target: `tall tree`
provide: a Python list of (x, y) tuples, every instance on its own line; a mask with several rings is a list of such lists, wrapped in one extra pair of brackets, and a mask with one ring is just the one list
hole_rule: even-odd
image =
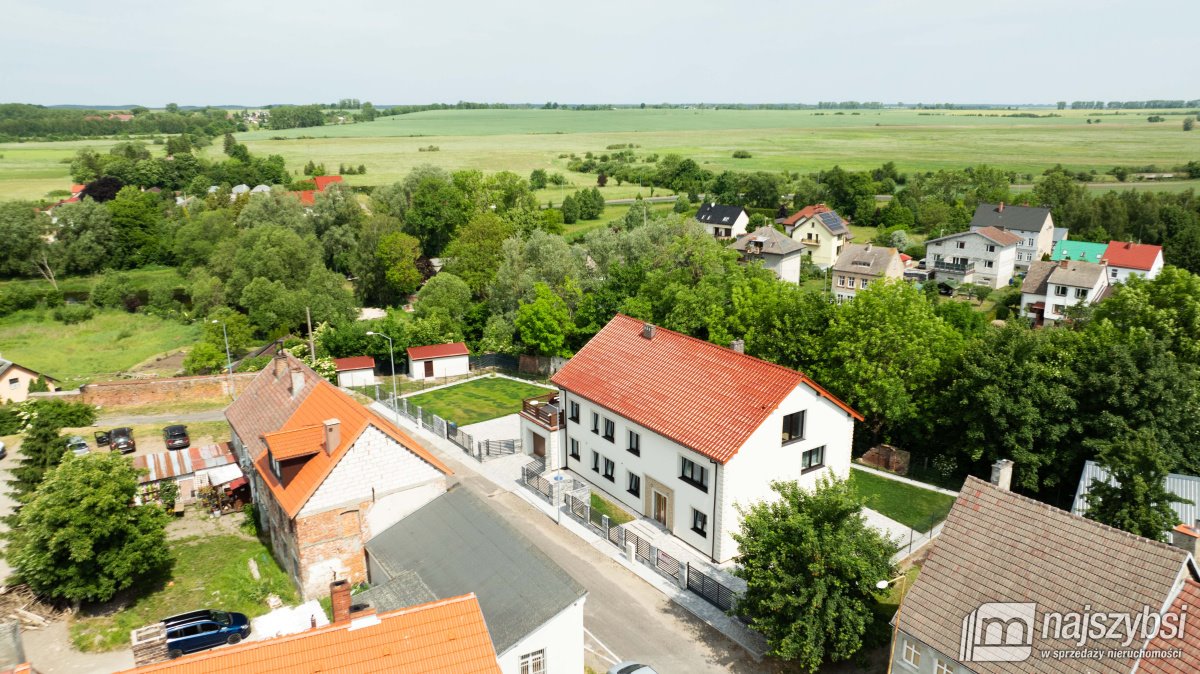
[(565, 346), (571, 324), (571, 318), (565, 302), (559, 297), (544, 283), (539, 282), (534, 287), (534, 298), (532, 302), (522, 304), (518, 310), (515, 322), (521, 341), (538, 355), (547, 356), (566, 356)]
[(414, 237), (397, 231), (387, 234), (379, 241), (377, 255), (378, 262), (384, 267), (384, 276), (387, 282), (387, 297), (404, 297), (419, 289), (423, 277), (418, 267), (418, 261), (421, 255), (420, 242)]
[(1171, 468), (1171, 457), (1157, 442), (1154, 432), (1149, 429), (1139, 429), (1110, 440), (1095, 441), (1091, 444), (1097, 449), (1097, 461), (1108, 473), (1110, 481), (1092, 480), (1087, 497), (1087, 517), (1134, 534), (1155, 540), (1164, 540), (1166, 535), (1178, 522), (1178, 517), (1170, 504), (1180, 502), (1191, 503), (1167, 491), (1165, 483)]
[(454, 184), (432, 177), (425, 177), (420, 180), (412, 192), (411, 203), (404, 215), (404, 230), (420, 240), (422, 250), (427, 256), (438, 257), (460, 226), (466, 223), (471, 214), (470, 202)]
[(444, 252), (445, 263), (444, 270), (462, 278), (474, 294), (481, 297), (492, 282), (503, 259), (503, 243), (512, 233), (512, 227), (504, 220), (492, 213), (483, 213), (477, 215), (458, 231)]

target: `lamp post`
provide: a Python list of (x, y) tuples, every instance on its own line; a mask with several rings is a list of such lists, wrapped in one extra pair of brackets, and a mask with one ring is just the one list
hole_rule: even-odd
[(898, 577), (890, 580), (881, 580), (876, 583), (876, 588), (880, 590), (884, 590), (897, 581), (901, 582), (897, 611), (893, 619), (894, 624), (887, 673), (891, 674), (894, 660), (896, 646), (898, 639), (898, 630), (908, 575), (905, 573)]
[(231, 398), (236, 400), (236, 393), (232, 379), (232, 367), (226, 322), (214, 318), (212, 321), (213, 325), (218, 323), (222, 325), (223, 334), (227, 360), (227, 377), (230, 388)]
[(372, 331), (368, 331), (365, 335), (374, 336), (379, 336), (387, 339), (389, 346), (389, 354), (392, 385), (392, 404), (396, 426), (399, 427), (399, 422), (398, 399), (396, 390), (395, 367), (393, 345), (393, 340), (390, 336)]

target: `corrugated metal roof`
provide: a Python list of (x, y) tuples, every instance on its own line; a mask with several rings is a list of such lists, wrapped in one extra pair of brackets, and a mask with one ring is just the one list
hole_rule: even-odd
[[(1179, 497), (1190, 501), (1190, 503), (1172, 503), (1171, 506), (1178, 516), (1180, 523), (1195, 525), (1200, 508), (1200, 477), (1172, 473), (1167, 476), (1165, 485), (1167, 490)], [(1082, 472), (1075, 499), (1072, 508), (1072, 514), (1085, 515), (1087, 508), (1086, 496), (1094, 479), (1109, 483), (1108, 471), (1094, 461), (1087, 461)]]
[(193, 446), (186, 449), (154, 453), (134, 457), (134, 466), (149, 471), (138, 479), (143, 483), (154, 482), (164, 479), (192, 474), (199, 471), (235, 463), (236, 461), (227, 443)]

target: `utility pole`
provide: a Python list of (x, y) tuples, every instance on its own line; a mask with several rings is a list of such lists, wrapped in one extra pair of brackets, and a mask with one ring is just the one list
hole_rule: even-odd
[(316, 361), (315, 340), (314, 340), (310, 308), (306, 306), (306, 314), (310, 355), (312, 362), (315, 367)]

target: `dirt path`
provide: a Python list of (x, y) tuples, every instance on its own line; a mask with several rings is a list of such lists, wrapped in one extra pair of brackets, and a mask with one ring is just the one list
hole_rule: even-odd
[(40, 674), (89, 674), (114, 672), (134, 667), (134, 660), (132, 651), (128, 649), (101, 653), (83, 653), (71, 647), (67, 620), (59, 620), (43, 629), (22, 631), (22, 638), (26, 656)]

